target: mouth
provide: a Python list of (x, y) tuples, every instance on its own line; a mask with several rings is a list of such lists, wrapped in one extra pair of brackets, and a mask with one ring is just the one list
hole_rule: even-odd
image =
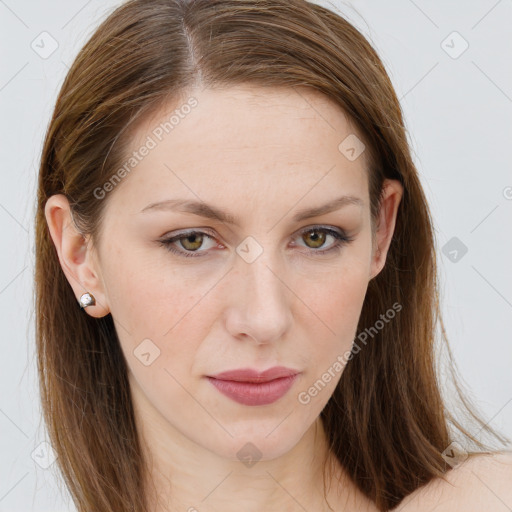
[(238, 403), (249, 406), (266, 405), (276, 402), (287, 393), (300, 373), (299, 371), (283, 367), (274, 367), (262, 372), (251, 369), (245, 369), (233, 370), (220, 373), (214, 376), (207, 376), (208, 379), (217, 390), (229, 398)]

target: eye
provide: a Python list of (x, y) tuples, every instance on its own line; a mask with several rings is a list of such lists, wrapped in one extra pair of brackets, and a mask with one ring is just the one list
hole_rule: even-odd
[[(183, 233), (167, 239), (162, 240), (159, 242), (167, 248), (170, 252), (187, 257), (195, 257), (202, 256), (207, 251), (198, 251), (203, 245), (205, 240), (208, 239), (214, 241), (213, 237), (204, 232), (198, 231), (188, 231), (190, 232)], [(181, 245), (182, 249), (180, 249), (175, 246), (177, 242)]]
[[(299, 235), (306, 243), (306, 247), (313, 250), (309, 252), (317, 254), (324, 254), (341, 249), (342, 246), (352, 241), (354, 237), (349, 237), (341, 230), (319, 226), (317, 227), (310, 227), (300, 232)], [(334, 241), (327, 249), (316, 250), (324, 246), (328, 237), (331, 237)]]
[[(341, 230), (319, 226), (317, 227), (310, 227), (301, 231), (298, 236), (306, 241), (306, 247), (310, 249), (310, 253), (321, 255), (339, 250), (344, 245), (352, 241), (354, 237), (349, 237)], [(216, 246), (215, 238), (207, 233), (200, 231), (188, 231), (159, 241), (166, 249), (175, 254), (186, 257), (202, 257), (208, 254), (208, 247), (204, 248), (204, 244), (207, 239), (211, 241), (211, 248)], [(318, 249), (325, 245), (326, 241), (330, 236), (334, 241), (325, 249)]]

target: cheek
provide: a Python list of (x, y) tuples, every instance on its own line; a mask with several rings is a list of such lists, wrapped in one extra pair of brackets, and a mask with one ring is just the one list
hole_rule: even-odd
[(170, 282), (170, 278), (161, 278), (162, 272), (142, 267), (140, 271), (125, 277), (117, 275), (116, 300), (112, 309), (120, 344), (126, 360), (132, 382), (137, 384), (144, 398), (139, 397), (161, 411), (171, 411), (173, 404), (188, 404), (190, 409), (198, 416), (198, 412), (193, 406), (189, 393), (196, 395), (195, 383), (191, 380), (194, 370), (194, 361), (202, 341), (206, 338), (214, 313), (207, 303), (208, 283), (200, 282), (193, 285), (176, 278)]
[(112, 315), (134, 338), (142, 336), (160, 338), (178, 326), (182, 318), (186, 320), (187, 314), (208, 290), (209, 284), (207, 280), (187, 277), (185, 272), (166, 258), (165, 249), (130, 247), (126, 244), (121, 252), (118, 248), (112, 248), (111, 254), (118, 257), (110, 257), (105, 266), (104, 280), (108, 291), (108, 299)]
[(304, 298), (318, 319), (319, 324), (324, 324), (323, 329), (339, 340), (341, 336), (344, 340), (348, 334), (353, 335), (357, 325), (368, 286), (368, 267), (356, 258), (342, 262), (339, 268), (332, 269), (327, 276), (323, 277), (318, 285), (311, 289), (308, 295)]
[(328, 284), (323, 286), (323, 293), (317, 293), (314, 299), (312, 309), (317, 316), (315, 321), (307, 327), (310, 346), (306, 348), (310, 356), (308, 360), (309, 368), (305, 375), (297, 394), (298, 403), (310, 409), (309, 413), (312, 417), (320, 413), (335, 389), (348, 361), (355, 339), (358, 323), (368, 283), (366, 268), (359, 264), (352, 266), (347, 266), (341, 271), (333, 272)]
[[(357, 332), (357, 327), (368, 285), (367, 267), (356, 260), (349, 262), (347, 258), (346, 264), (336, 272), (331, 272), (330, 280), (323, 282), (323, 287), (315, 287), (315, 293), (306, 300), (315, 314), (313, 323), (308, 326), (309, 333), (308, 338), (314, 346), (315, 350), (311, 353), (314, 364), (315, 378), (330, 368), (337, 361), (343, 361), (346, 365), (348, 353), (352, 348)], [(336, 372), (337, 378), (342, 375), (338, 366)], [(334, 382), (329, 385), (335, 387)]]
[[(112, 270), (112, 313), (122, 349), (127, 361), (128, 366), (141, 386), (150, 394), (161, 393), (173, 395), (178, 392), (177, 399), (181, 400), (179, 382), (185, 384), (195, 372), (194, 362), (203, 340), (207, 338), (210, 329), (219, 313), (215, 306), (217, 275), (188, 276), (182, 271), (178, 273), (169, 264), (166, 269), (159, 265), (149, 266), (137, 261), (132, 261), (136, 272), (128, 271), (126, 262)], [(143, 362), (149, 362), (148, 368), (144, 366)]]

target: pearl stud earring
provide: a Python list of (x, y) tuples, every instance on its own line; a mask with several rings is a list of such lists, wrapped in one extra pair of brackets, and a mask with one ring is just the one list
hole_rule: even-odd
[(94, 305), (95, 305), (95, 300), (93, 295), (87, 292), (83, 294), (80, 298), (79, 303), (81, 308), (83, 309), (89, 306)]

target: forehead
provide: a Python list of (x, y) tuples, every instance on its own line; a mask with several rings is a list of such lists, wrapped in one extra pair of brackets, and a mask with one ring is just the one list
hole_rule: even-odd
[(306, 195), (314, 202), (324, 197), (327, 191), (333, 197), (343, 194), (366, 195), (367, 184), (365, 151), (356, 159), (348, 158), (344, 152), (347, 140), (351, 142), (353, 137), (362, 142), (353, 125), (340, 107), (321, 93), (305, 87), (267, 89), (243, 85), (224, 89), (196, 90), (163, 106), (138, 126), (130, 142), (126, 160), (135, 152), (145, 154), (139, 157), (114, 195), (131, 195), (132, 211), (139, 211), (150, 202), (177, 197), (186, 197), (214, 202), (220, 199), (225, 206), (227, 193), (233, 202), (242, 201), (248, 204), (259, 199), (263, 201), (281, 201), (283, 205), (287, 204), (286, 195), (291, 203)]
[[(246, 85), (240, 85), (222, 89), (211, 89), (195, 90), (165, 104), (139, 125), (132, 139), (132, 145), (138, 146), (148, 134), (160, 142), (192, 144), (194, 148), (210, 143), (221, 142), (226, 149), (233, 142), (232, 149), (261, 145), (261, 143), (280, 144), (283, 148), (302, 147), (303, 138), (310, 139), (316, 144), (324, 140), (326, 132), (335, 138), (357, 133), (355, 128), (340, 106), (320, 92), (308, 87), (293, 87), (263, 88)], [(330, 144), (333, 140), (326, 140), (325, 144)]]

